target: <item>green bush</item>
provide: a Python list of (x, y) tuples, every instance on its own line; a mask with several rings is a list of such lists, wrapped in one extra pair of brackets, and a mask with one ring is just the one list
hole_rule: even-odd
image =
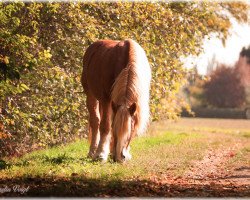
[(0, 150), (1, 156), (23, 151), (69, 141), (75, 138), (84, 136), (87, 120), (87, 114), (84, 102), (84, 96), (81, 92), (82, 88), (79, 80), (82, 68), (82, 59), (85, 49), (93, 42), (99, 39), (112, 39), (119, 40), (129, 38), (136, 40), (145, 50), (152, 68), (151, 100), (150, 104), (153, 121), (165, 117), (176, 117), (185, 103), (176, 95), (183, 82), (185, 82), (185, 71), (180, 60), (181, 56), (200, 53), (201, 49), (202, 39), (211, 32), (218, 32), (218, 37), (225, 39), (230, 25), (230, 21), (221, 10), (227, 10), (237, 19), (241, 21), (247, 21), (247, 6), (243, 3), (221, 3), (191, 2), (152, 3), (140, 2), (105, 3), (101, 2), (95, 3), (27, 3), (17, 2), (15, 3), (0, 3), (0, 60), (2, 65), (0, 80), (0, 125), (5, 127), (1, 130), (9, 137), (0, 140)]

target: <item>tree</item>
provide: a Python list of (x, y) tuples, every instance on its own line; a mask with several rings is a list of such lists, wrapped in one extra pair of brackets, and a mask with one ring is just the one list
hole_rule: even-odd
[[(82, 57), (85, 50), (92, 42), (101, 39), (120, 39), (131, 38), (135, 40), (145, 49), (151, 65), (153, 76), (151, 87), (151, 107), (152, 119), (156, 120), (165, 117), (176, 117), (180, 111), (183, 104), (176, 95), (185, 79), (186, 72), (179, 58), (190, 54), (197, 54), (201, 51), (202, 39), (211, 32), (217, 32), (219, 38), (226, 38), (230, 24), (229, 17), (225, 13), (229, 13), (240, 21), (247, 21), (247, 4), (241, 3), (176, 2), (166, 3), (161, 2), (153, 3), (146, 2), (108, 3), (104, 2), (92, 3), (34, 3), (13, 2), (9, 3), (0, 3), (0, 58), (4, 65), (8, 72), (0, 76), (0, 106), (4, 112), (0, 113), (0, 118), (6, 132), (11, 136), (10, 145), (16, 144), (15, 149), (19, 151), (24, 146), (38, 148), (47, 144), (51, 145), (68, 141), (83, 135), (87, 120), (85, 104), (79, 79), (82, 68)], [(7, 145), (0, 144), (0, 148)]]
[(237, 74), (238, 72), (241, 76), (241, 81), (245, 87), (250, 87), (250, 46), (247, 48), (243, 47), (240, 53), (239, 59), (235, 66), (236, 68)]
[(202, 107), (206, 106), (207, 103), (204, 94), (204, 84), (205, 84), (207, 80), (207, 76), (203, 76), (199, 74), (198, 73), (196, 68), (190, 70), (187, 77), (187, 83), (184, 88), (185, 96), (186, 94), (186, 99), (188, 99), (190, 107)]
[(246, 99), (246, 103), (248, 107), (250, 104), (250, 46), (247, 48), (243, 47), (240, 53), (239, 59), (236, 64), (236, 71), (241, 77), (241, 82), (244, 86), (245, 87)]
[(222, 108), (232, 108), (239, 107), (243, 105), (245, 101), (245, 92), (244, 87), (240, 81), (241, 77), (240, 76), (235, 69), (235, 68), (226, 67), (222, 65), (222, 66), (218, 67), (212, 74), (210, 78), (210, 81), (206, 82), (204, 86), (205, 90), (205, 96), (208, 103), (214, 106)]

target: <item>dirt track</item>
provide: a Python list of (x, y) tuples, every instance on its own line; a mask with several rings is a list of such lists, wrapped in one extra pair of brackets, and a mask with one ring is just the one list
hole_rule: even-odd
[[(209, 133), (211, 137), (211, 141), (206, 142), (213, 142), (213, 137), (222, 142), (217, 149), (208, 149), (204, 156), (201, 160), (196, 160), (182, 176), (175, 177), (170, 172), (154, 175), (153, 173), (150, 178), (145, 180), (139, 177), (135, 177), (128, 180), (107, 181), (103, 180), (92, 180), (73, 175), (69, 178), (49, 177), (45, 177), (27, 178), (0, 180), (0, 189), (6, 185), (11, 186), (19, 185), (23, 187), (29, 187), (29, 191), (25, 194), (15, 193), (10, 193), (0, 194), (0, 196), (47, 196), (94, 197), (250, 197), (250, 171), (249, 160), (245, 161), (241, 159), (236, 160), (235, 157), (241, 153), (242, 149), (246, 148), (245, 157), (250, 158), (249, 144), (250, 144), (249, 138), (240, 139), (237, 137), (231, 138), (230, 134), (224, 134), (220, 135), (216, 133)], [(250, 129), (250, 122), (245, 120), (241, 121), (233, 120), (197, 119), (197, 120), (183, 119), (176, 123), (171, 123), (167, 122), (168, 127), (177, 127), (185, 129), (189, 127), (195, 130), (200, 127), (209, 127), (223, 129), (229, 129), (234, 132)], [(232, 139), (231, 146), (225, 146), (222, 141)]]

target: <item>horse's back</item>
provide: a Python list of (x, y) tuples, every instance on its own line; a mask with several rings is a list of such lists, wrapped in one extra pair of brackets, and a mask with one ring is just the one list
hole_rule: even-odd
[(102, 40), (95, 42), (88, 47), (84, 56), (83, 61), (83, 65), (82, 83), (85, 93), (91, 92), (98, 100), (109, 99), (112, 86), (114, 84), (115, 78), (120, 74), (121, 70), (125, 68), (128, 62), (128, 46), (126, 41)]

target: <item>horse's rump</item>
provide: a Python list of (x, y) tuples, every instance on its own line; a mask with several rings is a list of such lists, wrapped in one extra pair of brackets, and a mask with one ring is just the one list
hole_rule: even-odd
[(115, 79), (119, 74), (126, 66), (128, 61), (128, 45), (126, 41), (101, 40), (96, 42), (89, 46), (84, 56), (83, 61), (84, 66), (83, 71), (82, 78), (82, 82), (85, 92), (89, 90), (94, 93), (94, 94), (98, 100), (106, 100), (110, 99), (111, 89), (114, 83)]

